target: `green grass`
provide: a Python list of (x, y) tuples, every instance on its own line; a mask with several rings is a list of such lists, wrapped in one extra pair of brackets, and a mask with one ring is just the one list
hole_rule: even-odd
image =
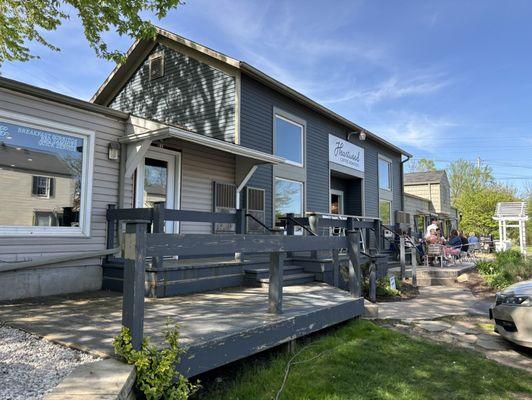
[[(295, 361), (307, 360), (324, 353), (310, 362), (293, 365), (280, 400), (291, 400), (406, 399), (516, 399), (532, 394), (532, 376), (523, 371), (507, 367), (488, 360), (477, 353), (413, 338), (380, 326), (368, 321), (361, 320), (352, 322), (341, 328), (306, 345)], [(214, 384), (200, 396), (201, 399), (238, 400), (273, 400), (283, 380), (285, 366), (292, 356), (285, 353), (276, 355), (266, 362), (248, 362), (242, 366), (234, 379)]]

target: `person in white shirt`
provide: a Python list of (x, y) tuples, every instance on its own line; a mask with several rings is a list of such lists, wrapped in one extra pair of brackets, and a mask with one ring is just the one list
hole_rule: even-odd
[(436, 231), (439, 227), (438, 224), (438, 220), (434, 219), (431, 222), (431, 223), (427, 228), (424, 236), (425, 238), (426, 239), (430, 237), (431, 235), (431, 230), (432, 230)]

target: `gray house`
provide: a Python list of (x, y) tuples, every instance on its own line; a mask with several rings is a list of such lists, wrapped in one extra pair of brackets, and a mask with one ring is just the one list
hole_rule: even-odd
[[(279, 225), (278, 216), (290, 213), (301, 217), (308, 213), (353, 215), (381, 218), (384, 224), (393, 225), (403, 207), (403, 164), (410, 154), (315, 102), (246, 63), (232, 58), (159, 28), (157, 39), (137, 41), (128, 52), (126, 62), (116, 68), (88, 103), (0, 77), (0, 140), (5, 151), (23, 162), (2, 159), (0, 186), (9, 211), (15, 203), (24, 209), (17, 218), (15, 213), (2, 213), (0, 231), (0, 268), (4, 269), (2, 298), (16, 298), (95, 289), (119, 285), (120, 267), (106, 260), (106, 272), (102, 273), (101, 256), (108, 246), (106, 212), (109, 203), (124, 208), (152, 207), (155, 202), (166, 202), (166, 208), (199, 211), (235, 212), (240, 207), (256, 218), (247, 220), (247, 232), (263, 233), (265, 228)], [(202, 278), (202, 289), (241, 285), (244, 281), (244, 267), (224, 264), (215, 270), (180, 269), (175, 278), (184, 289), (174, 289), (179, 293), (198, 290), (191, 280)], [(234, 232), (234, 224), (223, 223), (167, 221), (165, 232), (194, 233)], [(13, 269), (12, 263), (25, 263), (32, 267), (21, 272)], [(36, 168), (46, 157), (55, 161), (47, 168)], [(84, 259), (69, 261), (67, 257), (87, 253)], [(29, 178), (17, 179), (11, 176), (23, 172)], [(61, 167), (61, 173), (48, 170)]]

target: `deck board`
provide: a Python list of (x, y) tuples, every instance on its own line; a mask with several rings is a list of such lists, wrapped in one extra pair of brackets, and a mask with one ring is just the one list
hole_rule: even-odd
[[(162, 333), (168, 321), (181, 324), (181, 343), (188, 349), (179, 368), (188, 377), (258, 352), (296, 338), (361, 315), (363, 311), (363, 300), (350, 297), (346, 292), (322, 283), (313, 283), (304, 285), (284, 287), (284, 312), (280, 315), (267, 314), (268, 296), (267, 288), (236, 288), (169, 298), (145, 299), (145, 335), (150, 336), (155, 343), (162, 343)], [(0, 303), (0, 320), (5, 321), (10, 325), (66, 345), (96, 354), (107, 356), (113, 356), (112, 340), (120, 329), (122, 297), (120, 293), (100, 291), (96, 292), (31, 299), (10, 303)]]

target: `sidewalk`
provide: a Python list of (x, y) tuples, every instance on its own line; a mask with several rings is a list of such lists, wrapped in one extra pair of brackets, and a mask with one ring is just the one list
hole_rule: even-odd
[(483, 353), (486, 357), (505, 365), (526, 370), (532, 372), (532, 350), (521, 347), (505, 340), (493, 331), (493, 322), (488, 319), (488, 309), (492, 299), (487, 298), (475, 297), (469, 289), (461, 287), (453, 287), (434, 286), (420, 288), (420, 294), (414, 299), (399, 302), (383, 303), (378, 303), (378, 324), (415, 336), (419, 336), (434, 341), (447, 343)]

